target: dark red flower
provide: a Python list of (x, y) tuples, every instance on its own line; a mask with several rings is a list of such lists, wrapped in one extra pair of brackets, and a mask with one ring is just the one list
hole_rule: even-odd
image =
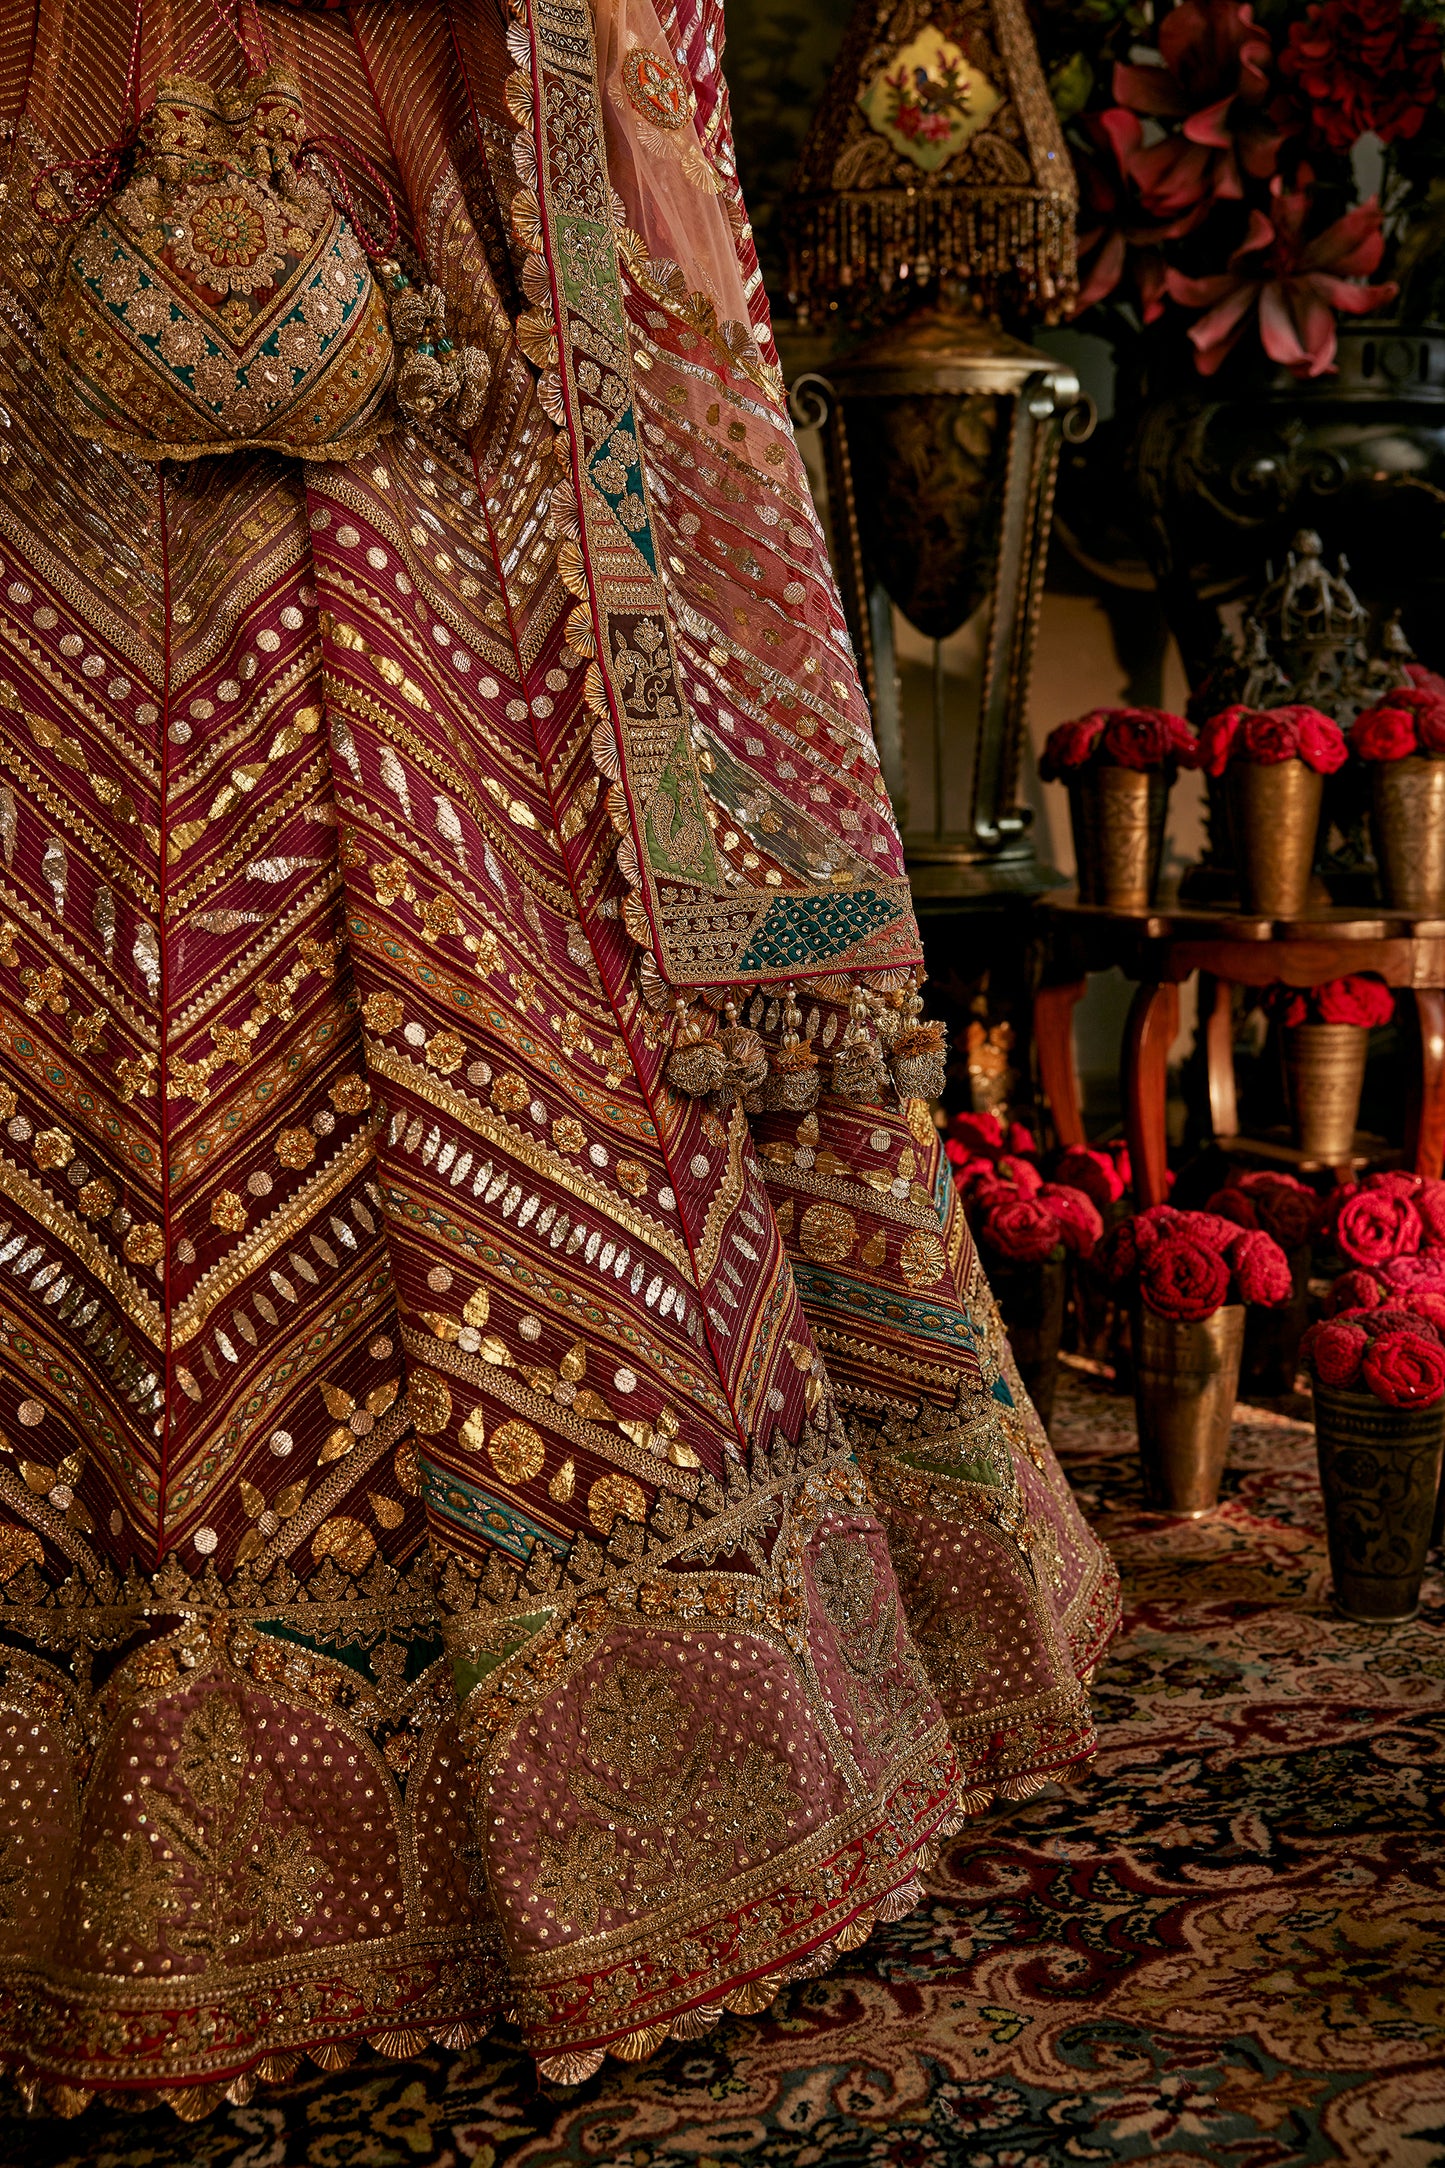
[(1298, 1247), (1310, 1242), (1323, 1224), (1326, 1208), (1322, 1199), (1305, 1182), (1281, 1172), (1266, 1170), (1237, 1177), (1237, 1188), (1249, 1199), (1261, 1228), (1287, 1249)]
[(1208, 774), (1217, 778), (1222, 776), (1231, 757), (1242, 719), (1253, 712), (1245, 707), (1234, 704), (1213, 716), (1203, 726), (1199, 735), (1199, 764)]
[(1333, 150), (1347, 153), (1361, 136), (1371, 131), (1386, 143), (1415, 136), (1440, 93), (1441, 43), (1437, 26), (1422, 14), (1402, 11), (1397, 0), (1312, 0), (1303, 19), (1292, 21), (1279, 60), (1280, 73), (1294, 82), (1309, 107), (1315, 133)]
[(1358, 758), (1366, 761), (1392, 762), (1417, 752), (1419, 741), (1415, 718), (1408, 710), (1392, 703), (1361, 712), (1349, 733), (1349, 745)]
[(1365, 1028), (1378, 1028), (1389, 1022), (1394, 1012), (1394, 997), (1390, 989), (1377, 977), (1367, 974), (1352, 974), (1324, 984), (1313, 991), (1320, 1022), (1356, 1025)]
[(1171, 268), (1166, 274), (1167, 291), (1183, 306), (1204, 311), (1189, 333), (1200, 374), (1214, 374), (1242, 335), (1257, 308), (1261, 341), (1268, 356), (1300, 376), (1318, 376), (1333, 369), (1337, 347), (1335, 311), (1361, 315), (1394, 298), (1395, 285), (1363, 283), (1378, 266), (1386, 244), (1378, 201), (1372, 197), (1319, 233), (1306, 232), (1314, 199), (1313, 176), (1302, 166), (1294, 190), (1286, 190), (1278, 174), (1271, 183), (1271, 211), (1252, 210), (1247, 233), (1223, 273), (1193, 279)]
[(1242, 719), (1236, 743), (1236, 754), (1260, 764), (1275, 765), (1300, 756), (1299, 731), (1292, 712), (1288, 709), (1250, 712)]
[(1038, 1192), (1042, 1179), (1038, 1171), (1030, 1161), (1015, 1154), (1005, 1153), (998, 1160), (998, 1172), (1000, 1179), (1007, 1179), (1022, 1195), (1031, 1196)]
[(1325, 1303), (1325, 1316), (1330, 1317), (1344, 1310), (1368, 1310), (1379, 1306), (1384, 1299), (1385, 1290), (1380, 1280), (1362, 1269), (1353, 1269), (1343, 1274), (1333, 1284)]
[(1010, 1123), (1006, 1139), (1008, 1151), (1013, 1154), (1031, 1157), (1037, 1157), (1039, 1147), (1033, 1134), (1026, 1125), (1016, 1120)]
[(1307, 705), (1295, 704), (1280, 707), (1271, 712), (1278, 716), (1290, 716), (1297, 731), (1299, 757), (1321, 774), (1335, 773), (1348, 759), (1348, 747), (1344, 734), (1337, 723), (1322, 711)]
[(1240, 1188), (1230, 1186), (1210, 1197), (1206, 1208), (1209, 1213), (1231, 1221), (1238, 1227), (1255, 1230), (1260, 1224), (1253, 1202)]
[(1003, 1131), (996, 1115), (991, 1112), (964, 1112), (955, 1114), (949, 1121), (947, 1132), (948, 1138), (965, 1144), (972, 1153), (996, 1156), (1004, 1145)]
[(1123, 1195), (1125, 1185), (1116, 1161), (1109, 1153), (1082, 1146), (1067, 1148), (1059, 1157), (1054, 1169), (1053, 1181), (1083, 1191), (1102, 1212)]
[(1230, 1278), (1229, 1267), (1219, 1252), (1172, 1230), (1159, 1238), (1142, 1258), (1139, 1269), (1140, 1292), (1144, 1301), (1161, 1316), (1183, 1321), (1197, 1321), (1211, 1315), (1228, 1299)]
[(1061, 1243), (1062, 1238), (1059, 1222), (1051, 1210), (1036, 1199), (1015, 1195), (1007, 1199), (991, 1204), (985, 1213), (980, 1238), (989, 1247), (1011, 1262), (1038, 1262), (1049, 1257)]
[(1222, 1255), (1228, 1252), (1240, 1233), (1237, 1223), (1208, 1211), (1181, 1211), (1175, 1213), (1170, 1223), (1170, 1232), (1198, 1242)]
[(1421, 1337), (1439, 1345), (1439, 1335), (1434, 1326), (1417, 1311), (1415, 1297), (1403, 1301), (1396, 1295), (1358, 1320), (1372, 1338), (1396, 1332), (1418, 1330)]
[(1099, 708), (1080, 718), (1058, 725), (1049, 735), (1039, 762), (1040, 775), (1044, 781), (1056, 780), (1083, 766), (1093, 755), (1104, 733), (1111, 711)]
[(1412, 1171), (1396, 1169), (1368, 1174), (1362, 1178), (1359, 1186), (1368, 1189), (1379, 1190), (1396, 1195), (1415, 1198), (1422, 1192), (1425, 1179)]
[(1140, 770), (1164, 766), (1168, 762), (1181, 760), (1191, 765), (1195, 749), (1194, 735), (1182, 718), (1158, 709), (1128, 708), (1112, 712), (1102, 740), (1104, 754), (1118, 765)]
[(1104, 112), (1081, 115), (1078, 123), (1087, 142), (1071, 144), (1080, 200), (1077, 243), (1080, 289), (1072, 314), (1077, 315), (1112, 295), (1126, 276), (1130, 277), (1143, 321), (1151, 324), (1163, 314), (1166, 304), (1164, 242), (1185, 236), (1209, 214), (1210, 202), (1203, 197), (1177, 218), (1161, 221), (1145, 212), (1129, 167), (1144, 143), (1144, 127), (1138, 115), (1117, 106)]
[(1369, 1340), (1363, 1328), (1356, 1323), (1333, 1319), (1319, 1322), (1308, 1329), (1301, 1342), (1301, 1354), (1306, 1364), (1324, 1384), (1347, 1389), (1357, 1381)]
[(1293, 1290), (1292, 1273), (1283, 1249), (1271, 1236), (1263, 1232), (1239, 1231), (1228, 1254), (1240, 1297), (1245, 1303), (1268, 1306), (1287, 1300)]
[(1046, 1206), (1055, 1215), (1065, 1247), (1073, 1254), (1083, 1257), (1091, 1256), (1103, 1236), (1103, 1223), (1099, 1211), (1089, 1197), (1080, 1189), (1057, 1183), (1046, 1183), (1037, 1192), (1037, 1202)]
[(1347, 1197), (1336, 1212), (1334, 1238), (1341, 1252), (1355, 1262), (1365, 1265), (1381, 1264), (1391, 1258), (1412, 1253), (1419, 1248), (1422, 1229), (1419, 1215), (1412, 1201), (1378, 1190), (1360, 1188)]
[(1169, 220), (1221, 199), (1237, 199), (1243, 195), (1242, 170), (1261, 180), (1274, 172), (1284, 132), (1270, 112), (1272, 47), (1267, 33), (1254, 23), (1250, 7), (1235, 0), (1184, 0), (1164, 14), (1157, 35), (1160, 65), (1116, 64), (1112, 91), (1119, 105), (1164, 125), (1161, 134), (1129, 155), (1127, 170), (1147, 214)]
[(1445, 1350), (1418, 1331), (1400, 1330), (1381, 1335), (1370, 1343), (1363, 1356), (1361, 1368), (1363, 1381), (1379, 1400), (1389, 1405), (1419, 1407), (1435, 1404), (1445, 1395)]

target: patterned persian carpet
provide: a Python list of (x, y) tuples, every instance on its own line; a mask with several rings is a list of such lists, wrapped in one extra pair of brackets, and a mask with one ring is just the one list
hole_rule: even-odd
[(1239, 1408), (1224, 1507), (1205, 1524), (1166, 1524), (1140, 1512), (1131, 1405), (1080, 1376), (1064, 1380), (1054, 1429), (1067, 1469), (1126, 1576), (1126, 1629), (1098, 1676), (1103, 1752), (1081, 1783), (987, 1817), (946, 1849), (922, 1911), (877, 1933), (833, 1975), (788, 1992), (763, 2020), (727, 2019), (716, 2033), (631, 2070), (613, 2063), (580, 2090), (538, 2089), (529, 2060), (506, 2038), (400, 2065), (367, 2056), (331, 2077), (305, 2065), (291, 2082), (198, 2125), (94, 2108), (70, 2124), (0, 2110), (0, 2161), (47, 2168), (463, 2168), (741, 2168), (1036, 2168), (1036, 2164), (1140, 2161), (1287, 2168), (1340, 2160), (1385, 2168), (1431, 2168), (1445, 2157), (1445, 1584), (1435, 1570), (1417, 1623), (1390, 1631), (1349, 1626), (1330, 1611), (1320, 1505), (1305, 1407)]

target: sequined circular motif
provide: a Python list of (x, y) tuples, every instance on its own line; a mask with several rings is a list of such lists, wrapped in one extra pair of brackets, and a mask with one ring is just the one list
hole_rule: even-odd
[(504, 1422), (493, 1432), (488, 1449), (494, 1468), (505, 1483), (517, 1484), (530, 1479), (539, 1473), (544, 1461), (544, 1442), (540, 1433), (528, 1423), (513, 1419)]
[(627, 55), (623, 69), (624, 84), (629, 102), (638, 114), (657, 128), (670, 132), (684, 128), (693, 117), (695, 101), (691, 86), (679, 68), (663, 55), (639, 45)]
[(815, 1203), (806, 1210), (801, 1223), (799, 1239), (804, 1255), (811, 1261), (819, 1263), (837, 1263), (848, 1255), (856, 1239), (856, 1223), (852, 1214), (842, 1207), (826, 1203)]
[(594, 1526), (605, 1536), (610, 1535), (614, 1522), (619, 1515), (640, 1522), (646, 1517), (646, 1497), (640, 1485), (620, 1473), (611, 1473), (594, 1482), (589, 1490), (587, 1503), (588, 1515)]
[(942, 1242), (936, 1235), (916, 1230), (905, 1239), (900, 1252), (900, 1264), (903, 1275), (908, 1284), (915, 1287), (934, 1283), (942, 1274), (946, 1264), (946, 1256)]

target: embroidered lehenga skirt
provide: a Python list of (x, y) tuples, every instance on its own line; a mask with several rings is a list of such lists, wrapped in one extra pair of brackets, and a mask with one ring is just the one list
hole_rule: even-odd
[[(169, 368), (178, 401), (200, 381), (103, 251), (78, 260), (134, 357), (98, 345), (93, 382), (68, 381), (47, 327), (74, 230), (62, 171), (127, 137), (128, 3), (2, 0), (0, 74), (8, 175), (0, 253), (0, 2057), (56, 2106), (155, 2087), (192, 2115), (296, 2064), (464, 2041), (511, 2012), (549, 2075), (568, 2078), (753, 2010), (912, 1903), (937, 1840), (996, 1795), (1019, 1796), (1092, 1750), (1087, 1677), (1113, 1625), (1117, 1590), (1021, 1389), (946, 1177), (928, 1104), (879, 1070), (871, 1098), (830, 1088), (870, 989), (886, 1010), (919, 958), (898, 846), (818, 525), (790, 433), (728, 142), (718, 0), (589, 11), (575, 0), (252, 9), (366, 204), (399, 206), (398, 254), (490, 367), (480, 417), (386, 418), (366, 451), (310, 462), (252, 448), (155, 461), (75, 418)], [(688, 1095), (673, 1056), (728, 1029), (770, 1047), (769, 1085)], [(136, 103), (203, 38), (208, 0), (175, 0), (140, 17)]]

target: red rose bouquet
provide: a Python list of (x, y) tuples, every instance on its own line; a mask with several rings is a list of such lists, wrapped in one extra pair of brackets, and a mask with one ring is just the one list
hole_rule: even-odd
[(1411, 686), (1391, 691), (1379, 704), (1359, 714), (1348, 736), (1351, 751), (1364, 762), (1392, 762), (1416, 755), (1445, 757), (1445, 698), (1429, 687)]
[(1309, 989), (1294, 989), (1278, 985), (1271, 990), (1271, 999), (1282, 1023), (1287, 1027), (1309, 1024), (1350, 1024), (1366, 1029), (1379, 1028), (1390, 1021), (1394, 1012), (1394, 995), (1381, 979), (1372, 974), (1351, 974)]
[(1288, 1298), (1293, 1283), (1284, 1251), (1270, 1235), (1211, 1212), (1182, 1212), (1168, 1206), (1155, 1206), (1120, 1223), (1103, 1242), (1099, 1258), (1109, 1284), (1120, 1294), (1137, 1294), (1148, 1307), (1167, 1319), (1200, 1322), (1229, 1302), (1271, 1306)]
[(1083, 1186), (1059, 1177), (1045, 1182), (1034, 1155), (1034, 1139), (1022, 1123), (1010, 1123), (1007, 1135), (993, 1114), (954, 1116), (944, 1147), (953, 1165), (953, 1179), (980, 1246), (1008, 1264), (1037, 1262), (1066, 1253), (1083, 1258), (1091, 1256), (1104, 1231), (1098, 1206)]
[(1333, 1228), (1335, 1247), (1352, 1263), (1373, 1271), (1393, 1260), (1412, 1255), (1420, 1250), (1424, 1233), (1423, 1217), (1413, 1197), (1394, 1186), (1392, 1177), (1369, 1176), (1357, 1185), (1346, 1187), (1336, 1193)]
[(1338, 725), (1316, 708), (1300, 705), (1286, 705), (1266, 711), (1235, 705), (1209, 719), (1198, 734), (1198, 764), (1212, 777), (1219, 778), (1232, 761), (1245, 760), (1271, 765), (1298, 758), (1324, 776), (1342, 768), (1349, 754), (1346, 740)]
[(1055, 1163), (1054, 1180), (1084, 1192), (1102, 1213), (1123, 1197), (1130, 1177), (1127, 1149), (1120, 1147), (1114, 1151), (1075, 1145), (1064, 1150)]
[(1335, 1389), (1368, 1393), (1387, 1406), (1410, 1408), (1432, 1406), (1445, 1397), (1445, 1345), (1437, 1323), (1416, 1309), (1396, 1303), (1341, 1311), (1311, 1326), (1300, 1347), (1313, 1380)]
[(1179, 766), (1195, 765), (1196, 742), (1193, 730), (1183, 718), (1163, 710), (1147, 708), (1099, 709), (1052, 730), (1039, 763), (1042, 779), (1072, 781), (1087, 767), (1110, 765), (1138, 770), (1163, 769), (1172, 776)]

